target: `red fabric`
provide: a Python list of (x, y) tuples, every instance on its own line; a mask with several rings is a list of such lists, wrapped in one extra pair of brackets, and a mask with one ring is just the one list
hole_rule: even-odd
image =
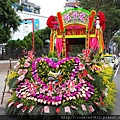
[(57, 15), (58, 19), (61, 32), (65, 31), (64, 30), (64, 27), (62, 17), (61, 12), (58, 12)]
[(100, 25), (103, 31), (104, 30), (105, 30), (106, 25), (105, 24), (106, 19), (104, 13), (102, 12), (98, 12), (98, 16), (100, 21)]
[(89, 32), (91, 30), (93, 26), (94, 18), (96, 14), (97, 13), (93, 10), (92, 12), (91, 10), (91, 13), (89, 17), (88, 30)]
[(53, 28), (52, 29), (57, 27), (58, 23), (55, 17), (56, 16), (51, 15), (47, 20), (47, 22), (46, 23), (49, 28)]

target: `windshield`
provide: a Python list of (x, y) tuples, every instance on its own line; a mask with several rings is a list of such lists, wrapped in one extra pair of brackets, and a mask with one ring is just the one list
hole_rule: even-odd
[(108, 56), (104, 57), (108, 62), (113, 62), (113, 57), (111, 56)]

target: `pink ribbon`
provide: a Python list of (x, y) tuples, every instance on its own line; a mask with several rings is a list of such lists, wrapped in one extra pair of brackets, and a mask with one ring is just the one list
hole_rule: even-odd
[(58, 38), (56, 40), (56, 46), (58, 58), (60, 58), (60, 54), (62, 51), (62, 39)]

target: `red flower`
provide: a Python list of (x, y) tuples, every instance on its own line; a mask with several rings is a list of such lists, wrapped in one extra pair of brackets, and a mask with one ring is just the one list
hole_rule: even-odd
[(19, 103), (20, 102), (15, 102), (14, 106), (17, 106)]
[(22, 109), (22, 111), (23, 113), (26, 109), (27, 111), (28, 106), (24, 106)]
[(82, 78), (82, 74), (79, 74), (78, 76), (81, 80)]
[(88, 73), (87, 70), (83, 70), (82, 73), (84, 77), (86, 77)]
[(102, 101), (99, 103), (103, 106), (105, 106), (105, 103)]
[(56, 113), (60, 113), (60, 108), (56, 108)]

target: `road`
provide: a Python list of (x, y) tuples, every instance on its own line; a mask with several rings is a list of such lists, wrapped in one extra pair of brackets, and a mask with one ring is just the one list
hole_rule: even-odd
[(116, 115), (120, 115), (120, 65), (119, 65), (116, 70), (115, 72), (114, 79), (115, 82), (117, 87), (116, 99), (114, 112), (111, 114)]

